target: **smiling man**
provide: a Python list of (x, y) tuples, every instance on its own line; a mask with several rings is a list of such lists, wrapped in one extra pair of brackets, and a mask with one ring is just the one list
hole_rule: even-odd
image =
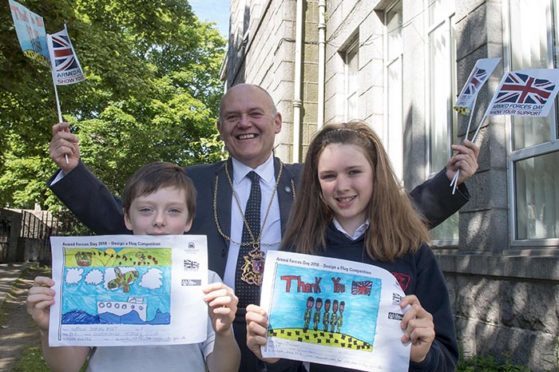
[[(302, 164), (285, 164), (273, 155), (275, 136), (282, 128), (282, 118), (268, 92), (257, 85), (239, 84), (229, 89), (221, 99), (218, 129), (230, 156), (228, 160), (210, 164), (203, 164), (184, 168), (197, 188), (197, 210), (190, 233), (207, 235), (209, 268), (218, 273), (226, 284), (234, 289), (239, 301), (234, 330), (242, 354), (240, 372), (262, 371), (264, 366), (246, 346), (246, 326), (244, 317), (246, 304), (258, 303), (263, 264), (267, 250), (278, 250), (295, 196)], [(62, 170), (49, 183), (55, 193), (84, 224), (98, 234), (130, 233), (123, 224), (122, 206), (79, 160), (78, 138), (69, 132), (67, 122), (53, 125), (53, 138), (50, 145), (51, 157)], [(435, 226), (458, 210), (470, 198), (462, 182), (477, 171), (477, 154), (480, 149), (473, 145), (454, 148), (458, 153), (437, 176), (416, 188), (411, 195), (430, 226)], [(461, 170), (460, 185), (455, 195), (451, 195), (452, 189), (447, 185), (457, 169)], [(268, 367), (268, 371), (288, 371), (291, 366), (278, 364)], [(256, 226), (252, 224), (255, 217), (258, 222)]]

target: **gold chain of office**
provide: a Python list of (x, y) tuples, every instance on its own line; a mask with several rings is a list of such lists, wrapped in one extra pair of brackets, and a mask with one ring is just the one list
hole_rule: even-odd
[[(243, 223), (252, 240), (251, 242), (237, 242), (231, 239), (232, 238), (224, 233), (219, 222), (217, 211), (217, 204), (218, 184), (219, 176), (216, 174), (215, 181), (213, 199), (213, 211), (215, 224), (220, 235), (225, 239), (240, 246), (248, 246), (252, 245), (254, 248), (259, 249), (260, 245), (269, 246), (276, 246), (281, 242), (269, 243), (262, 243), (260, 242), (264, 228), (266, 222), (280, 181), (283, 170), (283, 163), (279, 161), (280, 166), (274, 188), (269, 202), (267, 208), (263, 222), (261, 226), (261, 230), (257, 239), (256, 238), (251, 230), (249, 225), (245, 217), (237, 194), (233, 187), (233, 183), (227, 164), (225, 166), (227, 178), (235, 200), (243, 219)], [(293, 180), (291, 179), (292, 193), (294, 199), (295, 197), (295, 186)]]

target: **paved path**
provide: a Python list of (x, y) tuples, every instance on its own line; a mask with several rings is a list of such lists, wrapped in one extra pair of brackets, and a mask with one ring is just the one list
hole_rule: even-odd
[(8, 292), (16, 280), (20, 275), (23, 269), (24, 264), (0, 264), (0, 308), (6, 297)]
[(11, 371), (23, 351), (30, 346), (39, 345), (39, 333), (37, 328), (26, 311), (25, 302), (27, 295), (27, 291), (31, 284), (36, 272), (32, 270), (25, 270), (27, 264), (0, 264), (0, 310), (6, 315), (0, 315), (0, 371)]

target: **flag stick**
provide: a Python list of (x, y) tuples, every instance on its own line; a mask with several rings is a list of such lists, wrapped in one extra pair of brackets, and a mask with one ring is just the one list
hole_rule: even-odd
[[(53, 78), (53, 83), (55, 95), (56, 107), (57, 107), (58, 121), (59, 123), (63, 122), (63, 118), (62, 116), (60, 103), (55, 80)], [(69, 163), (67, 154), (64, 155), (66, 164), (68, 164)]]
[[(480, 122), (472, 139), (471, 138), (471, 142), (475, 142), (476, 139), (480, 129), (486, 117), (488, 116), (487, 113), (490, 110), (487, 110)], [(458, 179), (455, 174), (456, 181), (454, 183), (452, 194), (453, 196), (454, 194), (456, 189), (457, 183), (457, 179)], [(458, 170), (456, 174), (458, 174), (459, 170)]]
[[(474, 115), (472, 114), (474, 113), (477, 102), (478, 95), (476, 93), (472, 107), (469, 117), (468, 124), (465, 134), (465, 140), (467, 140), (472, 120)], [(454, 186), (452, 194), (454, 195), (456, 187), (455, 183), (456, 184), (459, 177), (460, 172), (459, 168), (453, 177), (451, 181), (450, 186)]]
[(471, 142), (475, 142), (480, 129), (481, 128), (483, 123), (488, 115), (489, 110), (488, 109), (482, 118), (474, 135), (471, 140)]
[[(469, 139), (468, 138), (468, 135), (470, 128), (473, 116), (475, 115), (473, 115), (477, 101), (477, 95), (476, 93), (473, 105), (469, 115), (468, 125), (465, 134), (465, 140)], [(460, 170), (459, 168), (453, 177), (450, 183), (450, 186), (453, 187), (452, 195), (456, 194), (455, 193), (456, 188), (456, 184), (460, 174)]]
[[(54, 63), (55, 62), (51, 61), (51, 75), (53, 83), (55, 96), (56, 106), (57, 110), (58, 120), (59, 123), (63, 122), (63, 118), (62, 116), (60, 102), (58, 94), (56, 81), (54, 75)], [(49, 53), (50, 55), (50, 50), (52, 43), (51, 39), (51, 35), (47, 35), (47, 45), (49, 49)], [(65, 161), (67, 165), (69, 163), (67, 154), (65, 154)]]

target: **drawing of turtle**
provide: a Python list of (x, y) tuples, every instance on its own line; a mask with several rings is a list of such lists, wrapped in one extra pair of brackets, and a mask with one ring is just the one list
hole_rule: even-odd
[(132, 270), (125, 273), (121, 272), (120, 268), (116, 267), (115, 266), (114, 270), (116, 277), (108, 282), (108, 289), (117, 289), (122, 287), (123, 292), (128, 293), (130, 289), (130, 285), (140, 276), (137, 270)]

